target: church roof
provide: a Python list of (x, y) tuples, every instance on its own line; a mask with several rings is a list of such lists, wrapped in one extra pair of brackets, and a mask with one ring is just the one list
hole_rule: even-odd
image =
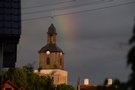
[(51, 25), (48, 29), (47, 35), (48, 34), (56, 34), (56, 29), (52, 23)]
[(41, 48), (39, 52), (39, 53), (43, 53), (47, 51), (54, 52), (62, 52), (63, 54), (63, 51), (55, 44), (47, 44), (47, 45)]

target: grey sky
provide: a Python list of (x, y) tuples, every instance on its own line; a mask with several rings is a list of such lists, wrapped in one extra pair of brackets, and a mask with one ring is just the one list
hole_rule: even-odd
[[(93, 4), (85, 4), (87, 3), (101, 1), (103, 0), (22, 0), (22, 7), (41, 6), (41, 7), (22, 9), (22, 13), (33, 12), (43, 10), (43, 13), (33, 13), (28, 15), (24, 14), (22, 16), (22, 23), (22, 33), (19, 45), (18, 46), (18, 55), (17, 66), (22, 66), (35, 61), (37, 62), (34, 65), (35, 69), (37, 69), (38, 55), (38, 51), (46, 44), (48, 27), (53, 23), (56, 28), (58, 34), (57, 37), (57, 43), (60, 48), (64, 51), (65, 55), (65, 68), (69, 73), (69, 84), (75, 85), (77, 82), (77, 78), (80, 77), (82, 83), (82, 79), (86, 77), (90, 79), (90, 83), (95, 84), (102, 84), (105, 78), (109, 77), (113, 78), (117, 78), (123, 81), (127, 81), (130, 71), (127, 67), (126, 62), (126, 57), (128, 52), (130, 48), (130, 45), (128, 45), (128, 41), (132, 34), (132, 28), (134, 23), (135, 11), (135, 3), (108, 8), (101, 9), (101, 8), (115, 5), (119, 5), (125, 3), (133, 2), (135, 0), (104, 0), (109, 2), (97, 4), (91, 5)], [(48, 18), (37, 19), (31, 20), (25, 20), (27, 19), (43, 17), (51, 16), (52, 9), (53, 11), (54, 19)], [(65, 9), (61, 9), (60, 7), (69, 7)], [(63, 16), (54, 16), (56, 15), (61, 15)], [(73, 12), (74, 14), (68, 14)], [(63, 14), (67, 14), (69, 15), (62, 15)], [(57, 4), (60, 2), (62, 4)], [(72, 8), (67, 6), (72, 6)], [(59, 8), (59, 10), (56, 9)]]

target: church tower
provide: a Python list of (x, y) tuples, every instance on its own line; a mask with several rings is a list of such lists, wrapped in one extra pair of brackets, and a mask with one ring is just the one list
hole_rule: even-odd
[[(40, 70), (40, 74), (44, 75), (48, 75), (52, 77), (54, 81), (54, 84), (67, 84), (67, 71), (64, 70), (64, 53), (56, 44), (56, 38), (57, 32), (56, 34), (56, 29), (52, 23), (51, 25), (48, 29), (47, 36), (47, 44), (39, 50), (38, 64), (38, 68), (42, 69)], [(36, 69), (35, 72), (37, 72)]]
[(47, 35), (47, 45), (46, 45), (40, 49), (38, 53), (39, 53), (39, 63), (38, 67), (44, 69), (59, 69), (63, 70), (64, 68), (64, 54), (62, 50), (56, 45), (56, 34), (57, 36), (56, 30), (53, 24), (52, 23), (48, 30)]

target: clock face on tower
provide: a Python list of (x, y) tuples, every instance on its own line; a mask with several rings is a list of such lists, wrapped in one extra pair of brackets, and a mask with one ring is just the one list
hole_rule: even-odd
[(60, 56), (62, 56), (62, 52), (60, 52)]
[(49, 55), (50, 53), (50, 51), (46, 51), (46, 54)]

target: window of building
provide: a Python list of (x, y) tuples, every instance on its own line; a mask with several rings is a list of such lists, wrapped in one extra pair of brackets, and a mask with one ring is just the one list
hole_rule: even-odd
[(53, 41), (53, 37), (54, 36), (50, 35), (50, 43), (54, 42)]
[(48, 64), (50, 64), (50, 59), (51, 58), (47, 57), (46, 64), (50, 65)]
[(62, 65), (62, 58), (60, 58), (60, 65)]
[(7, 88), (4, 90), (12, 90), (12, 88)]

